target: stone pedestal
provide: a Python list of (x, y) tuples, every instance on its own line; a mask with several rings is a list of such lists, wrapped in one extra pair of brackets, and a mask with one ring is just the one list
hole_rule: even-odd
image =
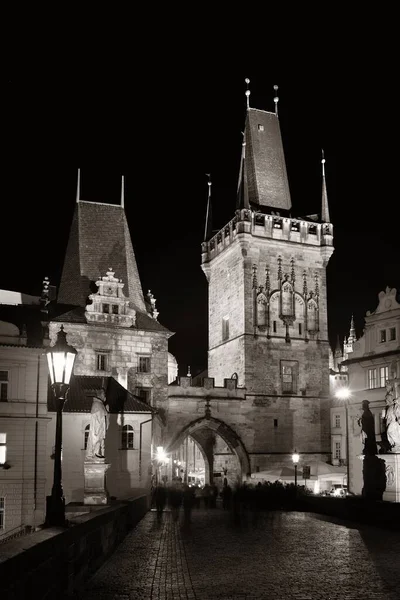
[(108, 504), (108, 493), (106, 487), (106, 473), (111, 465), (109, 463), (101, 462), (94, 462), (84, 461), (84, 505), (104, 505)]
[(380, 454), (378, 458), (382, 458), (385, 462), (386, 488), (383, 494), (383, 501), (400, 502), (400, 453), (388, 453), (386, 454)]

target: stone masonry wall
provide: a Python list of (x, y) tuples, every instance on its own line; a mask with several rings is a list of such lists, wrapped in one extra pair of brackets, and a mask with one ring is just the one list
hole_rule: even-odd
[[(168, 347), (167, 336), (163, 333), (138, 330), (131, 328), (110, 328), (90, 325), (65, 323), (64, 328), (67, 334), (67, 341), (79, 351), (75, 362), (74, 373), (80, 375), (112, 376), (131, 392), (135, 393), (136, 386), (141, 387), (151, 388), (152, 404), (166, 399), (168, 380)], [(108, 371), (98, 371), (96, 363), (96, 353), (102, 351), (108, 355)], [(138, 373), (139, 356), (151, 356), (151, 373)], [(53, 342), (55, 338), (55, 332), (59, 330), (60, 323), (50, 323), (50, 336)]]

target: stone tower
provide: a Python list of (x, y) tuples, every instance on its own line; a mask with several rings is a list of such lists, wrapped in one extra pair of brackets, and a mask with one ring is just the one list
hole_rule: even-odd
[[(217, 234), (202, 245), (202, 268), (209, 283), (209, 332), (208, 375), (215, 378), (216, 385), (222, 385), (224, 380), (236, 374), (239, 387), (245, 387), (247, 399), (253, 398), (253, 406), (273, 407), (276, 415), (291, 412), (291, 438), (296, 445), (296, 427), (310, 427), (310, 433), (320, 440), (319, 449), (329, 448), (329, 347), (327, 325), (326, 268), (333, 251), (333, 228), (330, 224), (323, 158), (322, 163), (322, 199), (321, 214), (295, 218), (291, 214), (292, 208), (279, 123), (277, 114), (248, 107), (244, 135), (238, 190), (237, 208), (233, 217)], [(259, 414), (260, 424), (266, 416)], [(304, 437), (303, 452), (307, 445)]]

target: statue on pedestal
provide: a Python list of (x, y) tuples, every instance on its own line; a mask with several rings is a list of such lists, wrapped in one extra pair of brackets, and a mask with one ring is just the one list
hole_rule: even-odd
[(387, 437), (390, 447), (390, 452), (396, 453), (400, 453), (400, 393), (399, 388), (400, 380), (395, 380), (390, 382), (388, 381), (386, 385), (387, 392), (385, 396), (386, 408), (385, 418), (386, 424), (386, 431)]
[(375, 434), (375, 424), (374, 417), (369, 407), (369, 401), (365, 400), (362, 403), (363, 413), (358, 422), (362, 429), (361, 434), (362, 439), (363, 443), (363, 454), (371, 456), (378, 453)]
[(104, 460), (104, 445), (106, 433), (109, 423), (109, 414), (106, 407), (106, 398), (105, 391), (103, 388), (93, 400), (91, 412), (91, 419), (85, 460), (95, 462)]

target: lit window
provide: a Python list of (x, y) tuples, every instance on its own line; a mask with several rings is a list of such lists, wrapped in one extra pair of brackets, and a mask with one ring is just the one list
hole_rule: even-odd
[(336, 414), (335, 417), (335, 426), (336, 428), (340, 428), (340, 415)]
[(138, 372), (147, 373), (151, 372), (151, 358), (148, 356), (140, 356), (139, 359), (138, 368)]
[(8, 399), (8, 371), (2, 370), (0, 372), (0, 401), (2, 401), (6, 402)]
[(134, 434), (133, 427), (130, 425), (126, 425), (122, 427), (121, 445), (122, 449), (133, 449), (134, 447)]
[(341, 457), (341, 446), (340, 442), (335, 442), (335, 457), (336, 459), (340, 459)]
[(90, 424), (87, 424), (84, 431), (84, 449), (86, 450), (87, 448), (89, 435), (90, 429)]
[(281, 361), (281, 375), (282, 393), (296, 393), (297, 381), (297, 365), (295, 361)]
[(389, 329), (389, 340), (392, 341), (396, 340), (396, 329), (394, 327)]
[(368, 369), (368, 387), (369, 389), (373, 389), (377, 387), (377, 370), (375, 369)]
[(97, 370), (104, 371), (108, 370), (107, 369), (107, 354), (99, 353), (96, 355), (97, 365)]
[(260, 131), (264, 131), (264, 126), (260, 124), (258, 124), (258, 130)]
[(4, 497), (0, 497), (0, 529), (4, 529), (5, 527), (5, 499)]
[(3, 465), (6, 461), (6, 440), (7, 434), (5, 433), (0, 433), (0, 465)]
[(380, 387), (382, 387), (382, 388), (386, 386), (386, 381), (388, 380), (389, 376), (389, 367), (387, 366), (383, 367), (380, 367), (379, 374), (380, 372)]
[(222, 340), (224, 341), (229, 339), (229, 316), (228, 318), (227, 316), (223, 318), (222, 325)]
[(386, 342), (386, 330), (381, 330), (379, 333), (380, 338), (380, 342), (382, 343)]

